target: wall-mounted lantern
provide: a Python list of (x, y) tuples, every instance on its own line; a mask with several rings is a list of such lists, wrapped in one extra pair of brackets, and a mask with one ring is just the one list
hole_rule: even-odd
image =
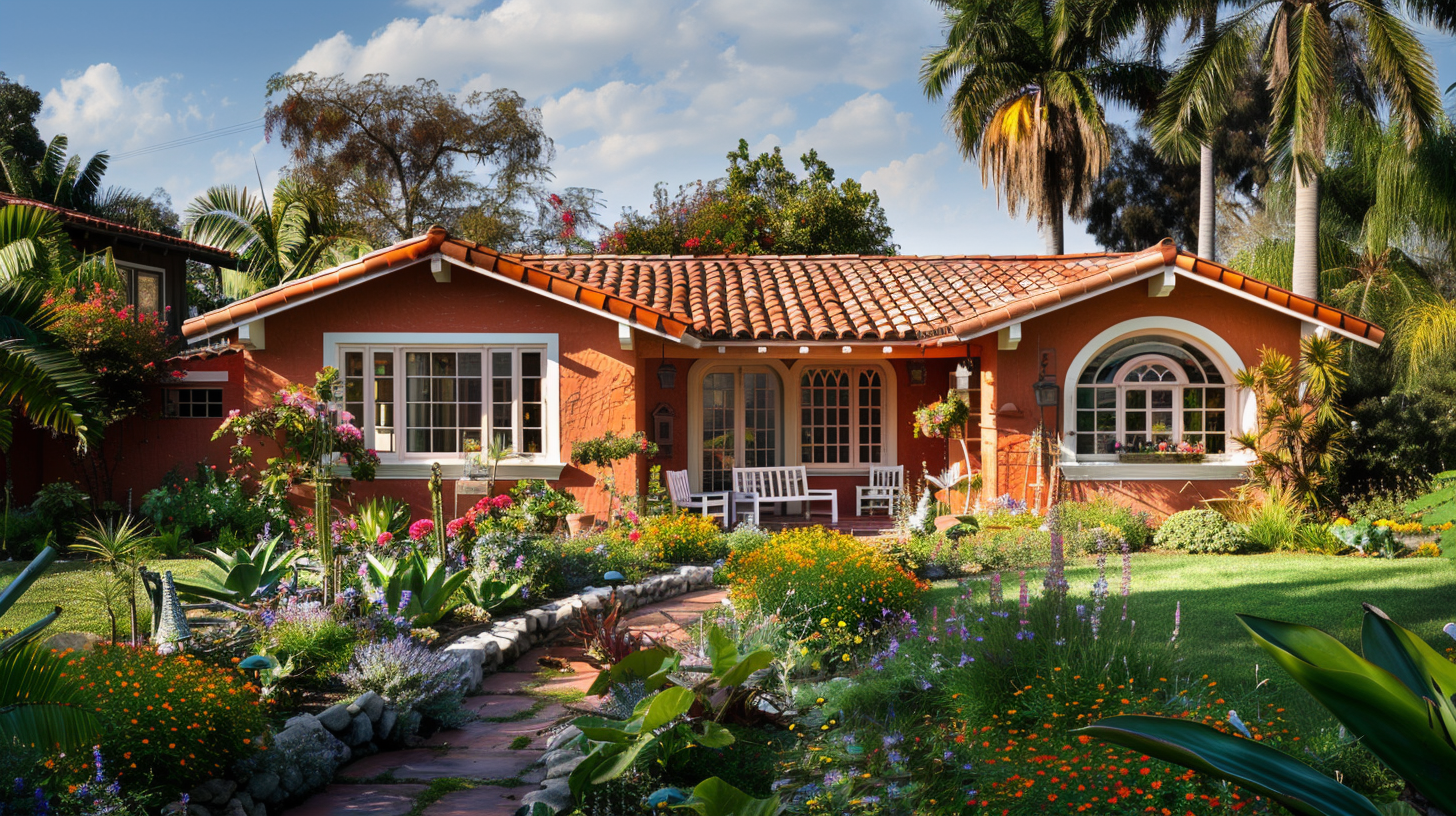
[(925, 384), (927, 375), (926, 365), (923, 361), (913, 360), (907, 363), (907, 368), (910, 386), (921, 386)]
[(1044, 379), (1033, 384), (1036, 406), (1041, 407), (1054, 407), (1058, 405), (1059, 395), (1059, 388), (1055, 381)]
[(673, 363), (663, 361), (659, 366), (657, 370), (657, 376), (660, 386), (664, 390), (672, 390), (675, 386), (677, 374), (677, 369)]

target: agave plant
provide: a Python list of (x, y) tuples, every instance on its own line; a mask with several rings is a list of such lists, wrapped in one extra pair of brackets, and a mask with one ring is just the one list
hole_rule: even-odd
[(246, 603), (256, 596), (275, 587), (302, 553), (296, 549), (277, 551), (282, 535), (265, 540), (261, 540), (253, 547), (242, 546), (231, 552), (221, 550), (199, 551), (219, 569), (203, 575), (210, 583), (195, 583), (178, 579), (174, 582), (180, 594), (187, 597), (236, 603)]
[(486, 577), (477, 582), (470, 581), (464, 582), (464, 591), (470, 604), (484, 611), (489, 612), (517, 596), (524, 585), (523, 583), (510, 583), (490, 577)]
[(382, 593), (385, 607), (396, 615), (406, 618), (416, 627), (431, 626), (464, 604), (455, 598), (471, 574), (465, 570), (451, 572), (445, 563), (433, 558), (428, 559), (417, 550), (401, 560), (372, 554), (366, 555), (369, 580), (375, 590)]
[[(1362, 655), (1355, 654), (1336, 639), (1311, 627), (1242, 615), (1238, 616), (1258, 644), (1370, 750), (1408, 783), (1406, 800), (1435, 812), (1456, 813), (1456, 666), (1411, 632), (1394, 623), (1380, 610), (1366, 603), (1362, 632)], [(1317, 816), (1377, 816), (1381, 811), (1365, 797), (1278, 750), (1189, 721), (1147, 716), (1115, 716), (1078, 731), (1232, 782), (1275, 800), (1295, 813)]]
[[(61, 615), (62, 609), (57, 607), (41, 619), (0, 643), (0, 753), (10, 750), (12, 746), (55, 748), (61, 751), (79, 750), (95, 742), (100, 729), (94, 714), (86, 706), (86, 699), (73, 679), (66, 674), (64, 664), (50, 653), (34, 644), (35, 638)], [(15, 579), (0, 591), (0, 616), (4, 616), (57, 557), (57, 551), (47, 546)]]

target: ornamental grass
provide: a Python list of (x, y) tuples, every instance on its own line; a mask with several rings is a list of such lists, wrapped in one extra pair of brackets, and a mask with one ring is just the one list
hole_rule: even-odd
[[(68, 673), (93, 700), (102, 728), (100, 745), (119, 781), (186, 790), (211, 777), (222, 775), (239, 761), (265, 748), (260, 737), (266, 732), (268, 713), (256, 686), (238, 670), (213, 666), (184, 654), (162, 655), (152, 648), (102, 644), (87, 652), (62, 652)], [(77, 762), (75, 772), (83, 776), (91, 770), (86, 756), (60, 760)], [(57, 770), (72, 771), (67, 764)]]
[(852, 536), (816, 526), (777, 533), (761, 549), (731, 554), (724, 568), (734, 602), (748, 608), (777, 613), (788, 623), (812, 630), (816, 622), (856, 632), (876, 625), (885, 618), (885, 609), (896, 613), (918, 606), (922, 591), (928, 587), (879, 549)]

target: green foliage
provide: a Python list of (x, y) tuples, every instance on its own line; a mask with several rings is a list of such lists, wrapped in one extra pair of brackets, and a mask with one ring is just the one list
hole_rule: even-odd
[(523, 585), (519, 583), (508, 584), (504, 581), (488, 577), (475, 581), (468, 580), (463, 583), (463, 589), (470, 604), (485, 612), (489, 612), (517, 597)]
[(572, 463), (576, 465), (591, 465), (599, 468), (608, 467), (617, 462), (641, 454), (651, 457), (657, 454), (657, 445), (647, 440), (644, 432), (638, 431), (626, 436), (617, 436), (615, 432), (609, 430), (601, 436), (573, 443), (571, 457)]
[(530, 533), (544, 533), (553, 531), (559, 520), (572, 513), (581, 512), (581, 506), (571, 494), (552, 488), (543, 480), (519, 480), (510, 491), (513, 502), (502, 522), (490, 525), (491, 529), (504, 529)]
[(21, 276), (34, 271), (38, 257), (49, 240), (66, 244), (58, 222), (50, 213), (30, 207), (0, 206), (0, 401), (0, 451), (8, 450), (13, 434), (12, 418), (16, 412), (40, 428), (75, 437), (84, 446), (94, 439), (101, 429), (90, 413), (97, 393), (89, 374), (53, 330), (58, 318), (52, 304), (38, 287), (22, 281)]
[(950, 390), (945, 398), (927, 405), (922, 405), (914, 411), (912, 429), (914, 437), (941, 438), (960, 438), (971, 415), (970, 405), (954, 390)]
[[(1456, 523), (1456, 471), (1446, 471), (1435, 475), (1430, 490), (1412, 500), (1405, 505), (1406, 512), (1419, 515), (1422, 523), (1428, 526), (1444, 525), (1450, 523)], [(1456, 526), (1443, 531), (1441, 541), (1442, 549), (1456, 552)]]
[(402, 539), (409, 525), (410, 517), (408, 504), (400, 500), (389, 497), (376, 497), (367, 500), (360, 505), (354, 516), (356, 524), (355, 537), (365, 547), (375, 546), (382, 534), (387, 533), (394, 539)]
[(204, 574), (203, 582), (175, 581), (180, 594), (206, 599), (221, 600), (233, 603), (251, 603), (258, 596), (276, 589), (279, 583), (302, 554), (301, 550), (290, 548), (280, 552), (278, 548), (283, 538), (281, 534), (267, 539), (260, 538), (252, 548), (244, 545), (230, 552), (218, 549), (200, 553), (218, 569)]
[(242, 479), (218, 471), (216, 466), (198, 462), (194, 475), (186, 476), (177, 468), (165, 475), (162, 485), (143, 496), (140, 511), (155, 527), (175, 529), (181, 537), (190, 539), (195, 543), (218, 542), (225, 532), (237, 537), (250, 539), (260, 533), (267, 523), (280, 524), (287, 516), (287, 505), (281, 498), (267, 493), (253, 494)]
[(1256, 430), (1237, 436), (1239, 444), (1255, 452), (1255, 460), (1248, 470), (1249, 484), (1264, 491), (1281, 491), (1304, 506), (1317, 507), (1332, 500), (1334, 470), (1348, 437), (1348, 420), (1339, 403), (1347, 377), (1343, 367), (1345, 340), (1311, 334), (1302, 339), (1298, 364), (1282, 353), (1269, 348), (1261, 349), (1261, 362), (1234, 375), (1239, 387), (1253, 392), (1257, 408), (1255, 416)]
[(1346, 456), (1341, 465), (1340, 485), (1347, 497), (1347, 516), (1398, 519), (1384, 506), (1378, 509), (1356, 509), (1355, 503), (1361, 499), (1374, 500), (1386, 494), (1419, 492), (1426, 482), (1437, 474), (1456, 465), (1456, 375), (1447, 364), (1437, 363), (1422, 369), (1420, 387), (1368, 397), (1352, 408), (1351, 418), (1354, 424)]
[(403, 634), (392, 640), (364, 644), (354, 651), (353, 665), (340, 677), (353, 693), (374, 691), (395, 707), (401, 714), (394, 734), (379, 734), (382, 739), (405, 739), (413, 735), (422, 714), (448, 726), (457, 727), (469, 717), (463, 706), (468, 679), (462, 663), (449, 654), (433, 650)]
[[(148, 784), (183, 792), (210, 777), (223, 775), (238, 762), (258, 754), (264, 747), (258, 737), (268, 732), (268, 709), (260, 703), (256, 688), (234, 669), (213, 667), (184, 654), (163, 657), (151, 649), (104, 645), (67, 656), (67, 671), (81, 687), (101, 724), (101, 747), (122, 783)], [(95, 773), (87, 751), (70, 754), (65, 760), (66, 769), (85, 777)]]
[(144, 640), (138, 630), (137, 593), (142, 562), (150, 553), (154, 539), (145, 529), (144, 522), (128, 517), (103, 522), (99, 519), (82, 527), (73, 546), (73, 551), (88, 555), (103, 565), (125, 589), (129, 607), (132, 644)]
[(746, 553), (757, 549), (768, 543), (772, 535), (767, 531), (751, 523), (743, 522), (724, 535), (724, 544), (729, 552), (741, 552)]
[(723, 569), (730, 583), (733, 601), (745, 608), (778, 613), (791, 626), (801, 629), (813, 626), (813, 622), (828, 617), (854, 628), (879, 620), (883, 609), (895, 611), (917, 608), (924, 585), (879, 549), (854, 537), (816, 526), (777, 533), (766, 545), (752, 552), (731, 554)]
[(643, 520), (638, 544), (649, 557), (668, 563), (709, 563), (728, 555), (729, 549), (726, 539), (715, 518), (688, 511), (673, 514), (653, 516)]
[(689, 810), (701, 816), (774, 816), (782, 810), (777, 793), (765, 799), (753, 798), (717, 776), (702, 781), (693, 789), (692, 794), (686, 801), (672, 806), (674, 810)]
[(529, 578), (513, 577), (512, 582), (526, 580), (534, 594), (555, 597), (570, 594), (587, 586), (601, 586), (606, 572), (615, 571), (622, 573), (629, 583), (635, 583), (652, 574), (667, 569), (666, 565), (645, 548), (634, 544), (620, 533), (609, 532), (574, 538), (556, 537), (533, 540), (528, 557)]
[[(1445, 811), (1456, 809), (1456, 792), (1448, 783), (1456, 769), (1456, 750), (1447, 737), (1456, 723), (1456, 708), (1442, 689), (1456, 687), (1456, 666), (1411, 632), (1393, 623), (1378, 609), (1366, 604), (1361, 641), (1363, 656), (1354, 653), (1334, 638), (1314, 628), (1243, 615), (1239, 617), (1254, 639), (1283, 669), (1433, 807)], [(1369, 801), (1332, 779), (1320, 775), (1301, 762), (1255, 743), (1175, 721), (1117, 717), (1097, 723), (1088, 733), (1211, 774), (1271, 796), (1292, 809), (1331, 814), (1378, 814)]]
[(1196, 553), (1237, 553), (1246, 550), (1248, 543), (1239, 528), (1214, 510), (1196, 509), (1173, 513), (1158, 529), (1153, 542), (1160, 548), (1178, 549)]
[(1329, 532), (1345, 546), (1355, 549), (1364, 554), (1393, 559), (1403, 553), (1404, 548), (1397, 542), (1393, 531), (1389, 526), (1373, 524), (1367, 520), (1352, 524), (1337, 523), (1328, 527)]
[(285, 602), (274, 614), (274, 622), (260, 641), (260, 653), (274, 657), (287, 668), (281, 675), (304, 677), (316, 682), (326, 682), (348, 668), (360, 640), (360, 631), (338, 617), (330, 608), (308, 607)]
[(1105, 526), (1116, 528), (1132, 550), (1137, 551), (1146, 548), (1152, 539), (1151, 519), (1146, 512), (1136, 511), (1105, 497), (1098, 496), (1088, 501), (1063, 501), (1056, 504), (1055, 517), (1058, 528), (1065, 536), (1081, 531), (1090, 531)]
[(72, 482), (55, 482), (44, 485), (38, 491), (30, 507), (36, 517), (54, 537), (55, 542), (63, 545), (68, 544), (74, 537), (82, 518), (91, 512), (90, 498)]
[[(383, 592), (387, 612), (409, 619), (415, 627), (429, 627), (440, 621), (462, 605), (464, 601), (457, 597), (463, 585), (470, 579), (471, 573), (467, 570), (452, 572), (446, 563), (434, 558), (426, 558), (421, 551), (417, 550), (398, 560), (386, 556), (366, 555), (367, 562), (368, 582), (374, 590)], [(409, 593), (407, 602), (403, 603), (406, 591)]]
[(1309, 515), (1296, 503), (1275, 490), (1260, 500), (1242, 503), (1231, 516), (1241, 527), (1243, 537), (1251, 551), (1265, 552), (1300, 548), (1300, 527), (1309, 519)]
[(835, 172), (812, 150), (800, 157), (806, 173), (802, 178), (788, 169), (779, 148), (752, 158), (746, 140), (740, 139), (736, 150), (728, 154), (727, 179), (685, 185), (671, 199), (664, 183), (654, 189), (654, 203), (646, 214), (628, 210), (601, 240), (600, 251), (622, 254), (849, 254), (894, 255), (897, 249), (876, 192), (864, 189), (854, 178), (835, 184)]
[(128, 305), (125, 293), (96, 283), (88, 290), (63, 292), (51, 302), (57, 318), (51, 328), (60, 342), (92, 376), (98, 399), (93, 410), (103, 427), (140, 412), (149, 405), (155, 385), (173, 380), (166, 361), (174, 351), (164, 314), (138, 314), (134, 306)]

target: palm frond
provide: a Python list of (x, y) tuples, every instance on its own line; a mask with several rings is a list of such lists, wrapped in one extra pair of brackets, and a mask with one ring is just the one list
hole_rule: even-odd
[(21, 747), (66, 752), (82, 750), (96, 743), (100, 734), (99, 724), (82, 690), (67, 673), (63, 662), (46, 651), (34, 646), (26, 646), (0, 655), (0, 744), (6, 751)]

